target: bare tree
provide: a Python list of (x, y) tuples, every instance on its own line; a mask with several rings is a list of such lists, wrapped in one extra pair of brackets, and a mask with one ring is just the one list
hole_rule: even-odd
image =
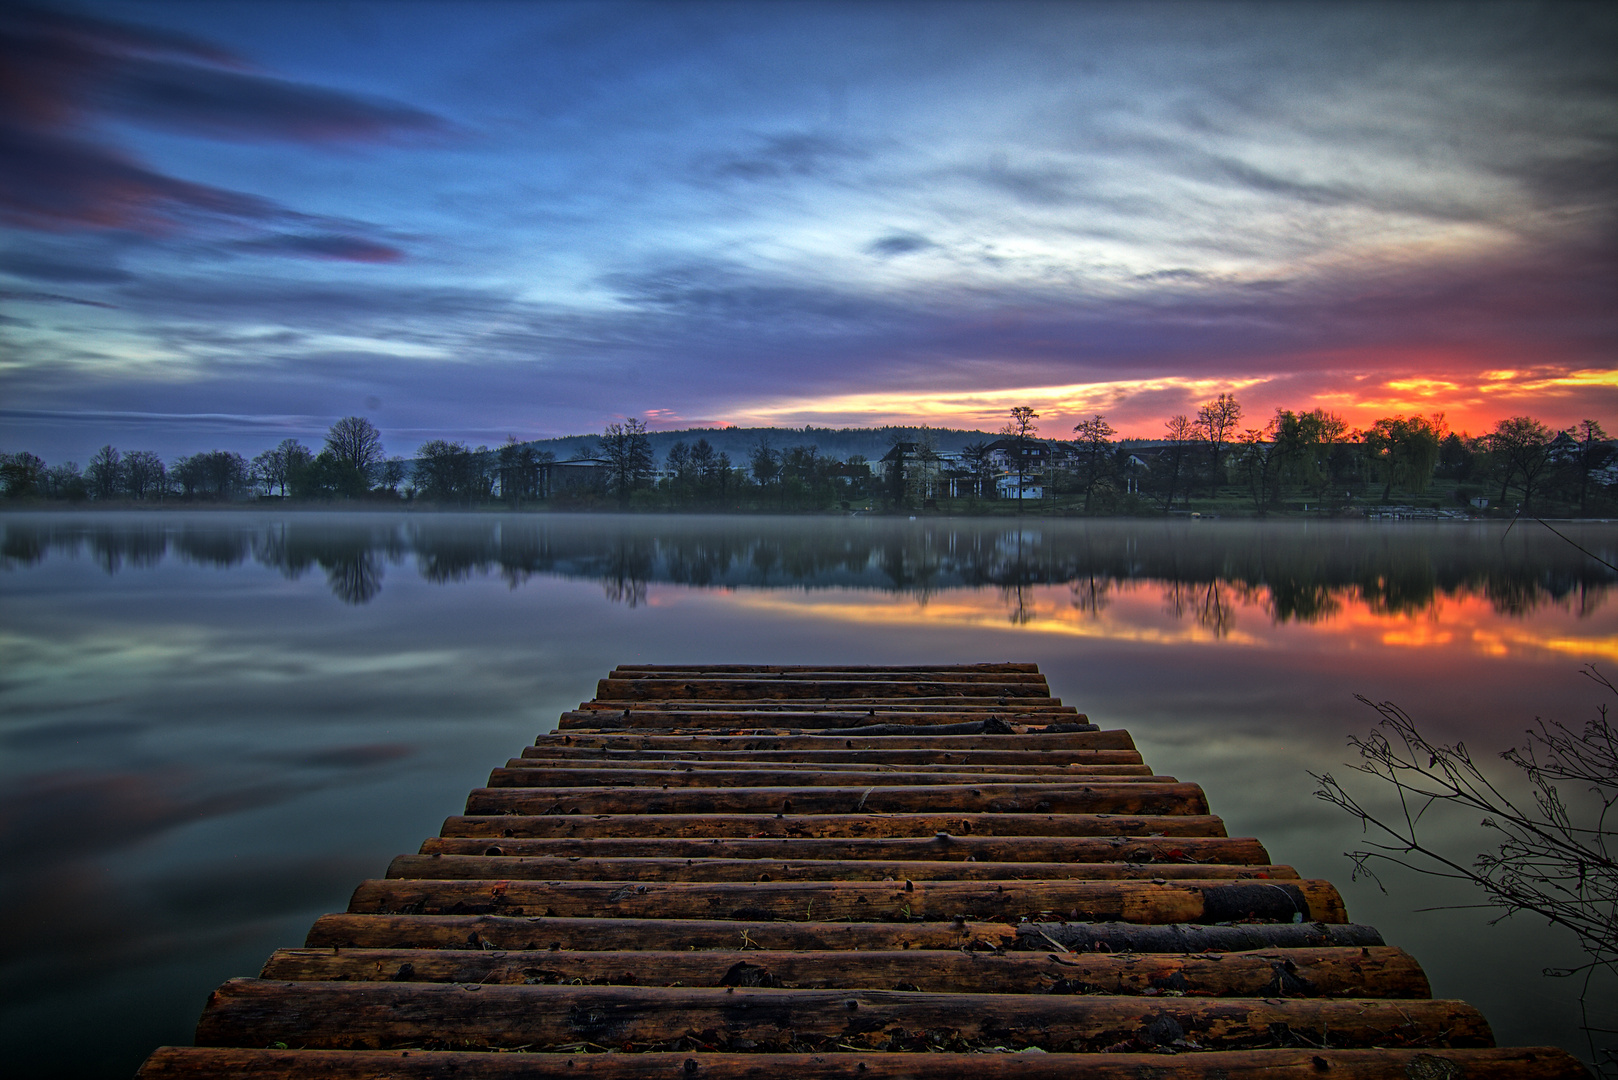
[(1074, 427), (1075, 441), (1084, 469), (1084, 509), (1087, 514), (1091, 508), (1093, 492), (1101, 476), (1101, 472), (1107, 461), (1107, 453), (1111, 446), (1111, 438), (1117, 431), (1099, 414), (1095, 414), (1091, 420), (1083, 421)]
[(118, 450), (109, 444), (104, 446), (93, 455), (83, 474), (93, 497), (98, 500), (112, 499), (123, 491), (123, 469), (121, 456)]
[(1215, 400), (1199, 406), (1195, 427), (1202, 438), (1210, 445), (1210, 495), (1216, 490), (1221, 478), (1223, 448), (1235, 434), (1242, 415), (1242, 408), (1233, 394), (1222, 393)]
[(1581, 515), (1586, 512), (1588, 489), (1591, 475), (1611, 457), (1611, 448), (1607, 445), (1608, 435), (1596, 420), (1585, 419), (1569, 432), (1578, 443), (1578, 452), (1575, 464), (1579, 471), (1579, 506)]
[(325, 440), (325, 448), (346, 474), (343, 478), (343, 487), (351, 494), (361, 494), (369, 488), (374, 469), (384, 460), (384, 450), (379, 432), (368, 419), (351, 416), (337, 421), (329, 430)]
[[(1376, 882), (1375, 864), (1395, 865), (1436, 877), (1467, 882), (1483, 890), (1486, 905), (1501, 909), (1500, 918), (1527, 911), (1575, 933), (1589, 960), (1573, 969), (1547, 969), (1546, 975), (1583, 975), (1585, 996), (1593, 974), (1618, 975), (1618, 828), (1611, 816), (1618, 799), (1618, 728), (1609, 721), (1607, 704), (1578, 732), (1559, 722), (1538, 719), (1524, 746), (1500, 753), (1530, 785), (1532, 806), (1510, 797), (1479, 767), (1464, 744), (1442, 745), (1431, 742), (1401, 708), (1358, 698), (1382, 716), (1368, 737), (1349, 739), (1361, 759), (1349, 768), (1390, 784), (1398, 796), (1399, 812), (1385, 817), (1365, 806), (1330, 774), (1311, 774), (1319, 785), (1315, 796), (1350, 813), (1370, 836), (1364, 849), (1346, 853), (1355, 863), (1355, 878), (1364, 873)], [(1436, 806), (1450, 806), (1475, 817), (1499, 840), (1497, 851), (1478, 854), (1469, 864), (1443, 851), (1420, 832), (1424, 816)], [(1611, 695), (1618, 696), (1618, 687), (1591, 665), (1584, 673)], [(1558, 784), (1573, 783), (1594, 798), (1565, 800)], [(1618, 1071), (1618, 1058), (1607, 1048), (1604, 1072)], [(1593, 1037), (1616, 1029), (1594, 1027), (1586, 1014), (1584, 1029)]]
[(143, 450), (129, 452), (123, 460), (123, 477), (125, 490), (131, 499), (140, 500), (155, 496), (160, 497), (163, 492), (166, 470), (162, 460), (154, 451)]
[(627, 506), (632, 492), (648, 486), (651, 478), (654, 462), (651, 446), (644, 423), (636, 418), (630, 418), (621, 424), (615, 423), (606, 426), (601, 442), (603, 452), (609, 462), (612, 484), (621, 506)]
[(1183, 414), (1179, 414), (1165, 422), (1165, 431), (1169, 445), (1159, 457), (1168, 473), (1167, 488), (1163, 504), (1165, 512), (1171, 510), (1184, 460), (1187, 451), (1196, 437), (1196, 429), (1192, 420)]
[(1011, 436), (1015, 441), (1015, 453), (1018, 481), (1018, 510), (1020, 514), (1022, 502), (1027, 460), (1026, 446), (1035, 430), (1034, 422), (1040, 415), (1028, 406), (1018, 406), (1011, 409), (1010, 418), (1001, 429), (1001, 434)]

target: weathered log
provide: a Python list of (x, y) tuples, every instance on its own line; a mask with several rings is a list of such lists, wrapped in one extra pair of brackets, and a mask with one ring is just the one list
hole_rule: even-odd
[(868, 711), (848, 715), (827, 711), (805, 712), (766, 711), (736, 712), (603, 708), (564, 712), (557, 724), (564, 731), (709, 730), (765, 729), (791, 731), (821, 731), (823, 735), (900, 736), (905, 737), (1027, 734), (1030, 729), (1043, 734), (1083, 733), (1099, 729), (1079, 714), (1000, 710), (884, 712)]
[(691, 882), (535, 881), (507, 880), (379, 879), (362, 882), (351, 897), (348, 912), (379, 914), (494, 914), (510, 916), (773, 919), (856, 919), (862, 921), (980, 919), (1011, 920), (1044, 916), (1080, 921), (1117, 921), (1148, 924), (1247, 921), (1345, 923), (1347, 916), (1340, 896), (1330, 882), (1313, 880), (1267, 882), (1022, 880), (995, 882), (950, 881), (854, 882)]
[(1138, 750), (1048, 749), (1009, 750), (871, 749), (736, 749), (579, 747), (558, 744), (560, 740), (548, 739), (522, 749), (520, 761), (588, 761), (599, 764), (615, 762), (654, 762), (668, 761), (718, 763), (745, 761), (789, 763), (850, 764), (867, 767), (879, 765), (951, 765), (975, 768), (998, 766), (1069, 767), (1091, 768), (1144, 765)]
[(703, 988), (326, 982), (290, 983), (234, 978), (213, 992), (195, 1035), (200, 1046), (265, 1046), (294, 1036), (304, 1048), (374, 1049), (421, 1045), (423, 1031), (447, 1032), (460, 1046), (550, 1049), (584, 1042), (607, 1048), (656, 1045), (699, 1033), (702, 1041), (736, 1049), (789, 1050), (810, 1042), (875, 1049), (910, 1043), (918, 1050), (943, 1042), (1081, 1052), (1117, 1048), (1242, 1049), (1281, 1046), (1483, 1047), (1494, 1042), (1485, 1019), (1464, 1002), (1439, 1000), (1298, 999), (1021, 995), (1013, 1007), (996, 995), (865, 990), (799, 990), (745, 987)]
[(767, 665), (721, 664), (685, 665), (618, 664), (614, 670), (639, 673), (643, 672), (666, 671), (684, 674), (695, 672), (728, 674), (820, 672), (843, 672), (911, 674), (936, 671), (950, 673), (993, 673), (997, 672), (1039, 674), (1037, 663), (1009, 662), (986, 662), (980, 663), (937, 665), (849, 665), (845, 666), (807, 665)]
[(730, 672), (712, 669), (684, 670), (665, 668), (619, 668), (614, 669), (607, 677), (612, 682), (631, 679), (684, 681), (697, 677), (705, 682), (724, 681), (753, 683), (782, 681), (805, 682), (908, 682), (915, 681), (961, 683), (1023, 683), (1046, 687), (1046, 677), (1038, 672), (990, 671), (963, 671), (944, 668), (890, 669), (875, 671), (829, 668), (767, 672)]
[(1421, 967), (1401, 948), (1381, 947), (1265, 950), (1218, 955), (1009, 953), (945, 951), (739, 951), (507, 952), (407, 949), (281, 949), (271, 956), (259, 976), (264, 979), (294, 981), (343, 981), (458, 982), (488, 984), (597, 984), (701, 987), (735, 985), (807, 989), (909, 989), (933, 992), (1139, 995), (1171, 992), (1212, 996), (1428, 998), (1431, 990)]
[(839, 762), (827, 761), (756, 760), (738, 755), (724, 760), (704, 760), (676, 757), (643, 759), (620, 757), (593, 760), (585, 757), (552, 759), (526, 756), (508, 759), (505, 769), (540, 770), (566, 769), (698, 772), (717, 772), (743, 770), (774, 770), (799, 776), (816, 773), (856, 774), (969, 775), (977, 779), (993, 775), (1041, 779), (1047, 777), (1139, 777), (1155, 775), (1146, 764), (1096, 764), (1084, 762), (1023, 764), (983, 764), (950, 762), (928, 763)]
[(1249, 879), (1298, 880), (1300, 876), (1291, 866), (1100, 862), (1076, 863), (1054, 862), (917, 861), (724, 858), (581, 858), (577, 857), (430, 853), (398, 856), (390, 864), (386, 876), (391, 879), (532, 880), (745, 882), (750, 881), (998, 881), (1018, 879), (1047, 880), (1181, 880)]
[(1272, 948), (1297, 948), (1339, 946), (1372, 946), (1384, 944), (1381, 935), (1371, 926), (1328, 922), (1284, 922), (1218, 926), (1178, 924), (1150, 926), (1125, 922), (1048, 922), (1018, 928), (1016, 949), (1043, 951), (1057, 945), (1078, 952), (1170, 952), (1225, 952)]
[(579, 814), (497, 814), (453, 816), (445, 820), (441, 836), (510, 837), (778, 837), (828, 838), (931, 837), (941, 832), (956, 836), (1018, 836), (1225, 837), (1223, 820), (1207, 813), (1186, 815), (951, 813), (797, 815), (793, 814), (634, 814), (590, 816)]
[(1156, 837), (958, 837), (942, 834), (927, 838), (836, 839), (791, 837), (694, 839), (682, 837), (518, 838), (440, 837), (424, 840), (420, 854), (539, 856), (571, 858), (773, 859), (962, 862), (969, 859), (988, 864), (1055, 862), (1060, 864), (1122, 862), (1153, 867), (1213, 864), (1263, 866), (1270, 862), (1268, 853), (1255, 838)]
[(849, 787), (762, 786), (733, 788), (699, 787), (670, 790), (599, 788), (474, 788), (467, 801), (466, 814), (734, 814), (757, 813), (808, 814), (885, 814), (927, 812), (1092, 814), (1206, 814), (1208, 804), (1200, 785), (1185, 783), (1100, 782), (1090, 783), (973, 783), (969, 784)]
[(614, 951), (625, 950), (756, 949), (792, 951), (811, 950), (995, 950), (1015, 945), (1018, 936), (1009, 924), (976, 922), (902, 923), (799, 922), (702, 919), (537, 918), (486, 916), (374, 915), (343, 913), (319, 917), (304, 942), (308, 948), (385, 948)]
[(965, 683), (891, 676), (887, 678), (865, 679), (816, 678), (805, 681), (779, 678), (668, 678), (602, 679), (597, 683), (596, 700), (680, 700), (692, 698), (714, 701), (759, 698), (776, 701), (803, 698), (819, 700), (901, 698), (1029, 699), (1057, 704), (1041, 676), (1031, 681), (983, 680)]
[(1176, 784), (1175, 777), (1138, 773), (1121, 775), (1068, 769), (1054, 773), (919, 771), (908, 769), (827, 769), (817, 766), (797, 769), (775, 766), (748, 768), (734, 764), (715, 768), (614, 769), (591, 766), (540, 766), (522, 764), (491, 770), (488, 788), (711, 787), (755, 788), (834, 787), (1071, 783), (1080, 782)]
[(782, 751), (823, 749), (846, 750), (920, 750), (931, 751), (968, 750), (1136, 750), (1128, 731), (1112, 729), (1086, 732), (974, 736), (892, 736), (758, 735), (715, 732), (673, 736), (619, 732), (594, 734), (559, 732), (538, 736), (537, 746), (568, 746), (585, 748), (711, 750), (775, 750)]
[[(137, 1080), (181, 1080), (228, 1076), (238, 1080), (431, 1080), (452, 1076), (472, 1080), (668, 1080), (730, 1080), (789, 1077), (807, 1080), (1071, 1080), (1081, 1070), (1086, 1080), (1144, 1080), (1165, 1075), (1165, 1059), (1126, 1053), (1086, 1054), (1081, 1060), (1068, 1055), (1029, 1053), (836, 1053), (736, 1054), (701, 1052), (610, 1054), (477, 1053), (444, 1051), (304, 1051), (162, 1047), (147, 1061)], [(1425, 1077), (1464, 1077), (1468, 1080), (1591, 1080), (1588, 1070), (1566, 1051), (1553, 1047), (1464, 1049), (1273, 1049), (1177, 1054), (1171, 1059), (1174, 1080), (1314, 1080), (1323, 1075), (1339, 1080), (1386, 1080)]]

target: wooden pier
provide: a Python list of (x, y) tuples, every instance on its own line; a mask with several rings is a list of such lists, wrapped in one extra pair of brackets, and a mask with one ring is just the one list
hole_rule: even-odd
[(1125, 731), (1102, 731), (1053, 696), (1035, 664), (980, 664), (943, 667), (621, 666), (600, 682), (595, 697), (491, 775), (435, 837), (356, 890), (346, 912), (319, 918), (302, 948), (277, 950), (257, 978), (231, 979), (211, 995), (191, 1047), (159, 1048), (140, 1070), (142, 1080), (200, 1077), (412, 1078), (958, 1078), (1397, 1077), (1403, 1080), (1590, 1075), (1560, 1048), (1496, 1048), (1486, 1019), (1462, 1001), (1434, 1000), (1417, 961), (1349, 917), (1334, 886), (1274, 863), (1258, 839), (1229, 837), (1198, 785), (1152, 772)]

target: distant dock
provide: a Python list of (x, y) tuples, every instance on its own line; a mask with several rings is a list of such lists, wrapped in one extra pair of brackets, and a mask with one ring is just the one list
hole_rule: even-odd
[(1588, 1077), (1585, 1067), (1559, 1047), (1496, 1048), (1487, 1021), (1464, 1001), (1434, 1000), (1418, 962), (1349, 917), (1334, 886), (1274, 863), (1258, 839), (1229, 837), (1198, 785), (1152, 773), (1126, 731), (1102, 731), (1053, 695), (1035, 664), (979, 664), (938, 667), (620, 666), (598, 684), (596, 696), (492, 774), (436, 836), (356, 890), (346, 912), (317, 919), (303, 948), (277, 950), (257, 978), (231, 979), (210, 996), (192, 1047), (162, 1047), (141, 1068), (141, 1080), (210, 1076), (372, 1080), (383, 1078), (928, 1078), (932, 1080), (1348, 1077), (1430, 1079)]

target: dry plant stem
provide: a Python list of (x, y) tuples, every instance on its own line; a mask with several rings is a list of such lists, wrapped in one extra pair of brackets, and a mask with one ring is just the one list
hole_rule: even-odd
[[(1485, 891), (1486, 905), (1503, 909), (1499, 919), (1525, 910), (1575, 932), (1589, 960), (1570, 969), (1546, 969), (1546, 975), (1584, 975), (1581, 1009), (1586, 1003), (1590, 979), (1598, 968), (1618, 975), (1618, 862), (1612, 813), (1618, 798), (1618, 734), (1603, 703), (1581, 732), (1538, 718), (1524, 745), (1499, 755), (1522, 772), (1532, 791), (1532, 807), (1515, 803), (1482, 772), (1463, 743), (1447, 746), (1430, 743), (1405, 712), (1390, 702), (1376, 703), (1359, 698), (1383, 717), (1367, 737), (1349, 739), (1361, 760), (1349, 767), (1392, 784), (1399, 799), (1400, 814), (1385, 818), (1366, 808), (1330, 774), (1311, 774), (1318, 784), (1317, 797), (1352, 814), (1369, 836), (1366, 848), (1346, 853), (1355, 865), (1354, 878), (1364, 874), (1382, 887), (1373, 866), (1378, 860), (1431, 876), (1470, 882)], [(1426, 812), (1440, 804), (1483, 813), (1481, 825), (1502, 837), (1496, 851), (1482, 853), (1466, 866), (1424, 842), (1419, 829)], [(1582, 785), (1595, 797), (1588, 813), (1574, 813), (1557, 789), (1562, 782)], [(1591, 665), (1583, 674), (1617, 697), (1618, 687)], [(1592, 1026), (1586, 1013), (1584, 1027), (1590, 1033), (1614, 1029)], [(1618, 1065), (1607, 1051), (1606, 1072)]]

